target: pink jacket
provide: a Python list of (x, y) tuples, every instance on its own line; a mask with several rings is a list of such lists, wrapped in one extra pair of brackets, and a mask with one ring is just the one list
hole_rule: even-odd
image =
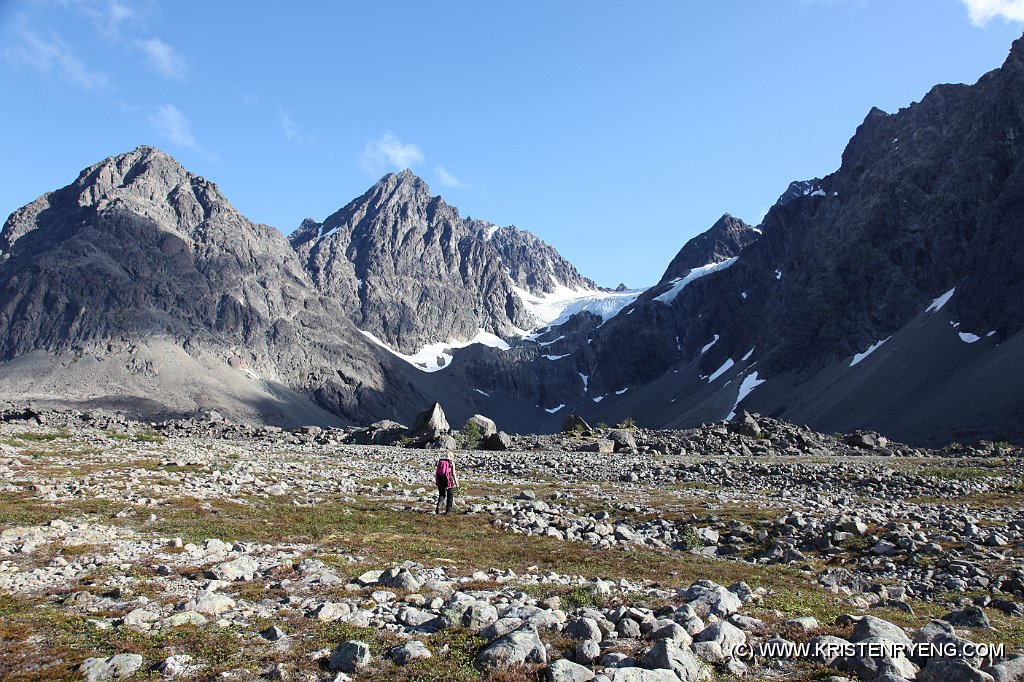
[(438, 463), (435, 478), (439, 485), (444, 482), (447, 488), (451, 488), (455, 487), (455, 477), (454, 466), (451, 460), (447, 458), (442, 458)]

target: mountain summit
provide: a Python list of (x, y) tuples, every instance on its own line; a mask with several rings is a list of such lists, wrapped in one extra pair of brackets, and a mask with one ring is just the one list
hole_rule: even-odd
[(483, 332), (510, 340), (536, 324), (521, 296), (516, 293), (517, 287), (540, 296), (558, 287), (597, 288), (552, 248), (529, 233), (513, 227), (500, 228), (482, 221), (465, 220), (439, 196), (432, 196), (427, 184), (408, 170), (387, 175), (363, 195), (320, 222), (307, 220), (288, 238), (319, 291), (340, 303), (360, 330), (367, 331), (403, 353), (413, 353), (428, 345), (473, 339)]

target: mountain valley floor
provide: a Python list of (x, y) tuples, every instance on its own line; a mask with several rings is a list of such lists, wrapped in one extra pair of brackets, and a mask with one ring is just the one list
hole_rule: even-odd
[[(437, 680), (706, 680), (744, 676), (751, 679), (1015, 680), (1024, 677), (1024, 585), (1024, 485), (1020, 448), (1000, 442), (925, 451), (883, 441), (875, 434), (823, 435), (780, 421), (757, 418), (761, 432), (754, 438), (720, 423), (677, 433), (626, 429), (633, 443), (616, 453), (584, 451), (612, 434), (598, 430), (549, 436), (515, 436), (506, 452), (458, 451), (455, 458), (461, 484), (453, 515), (434, 515), (433, 474), (437, 451), (403, 447), (352, 445), (342, 429), (285, 430), (199, 420), (146, 424), (109, 416), (7, 411), (0, 425), (0, 679)], [(812, 645), (800, 656), (779, 655), (790, 643)], [(842, 649), (882, 642), (893, 650)]]

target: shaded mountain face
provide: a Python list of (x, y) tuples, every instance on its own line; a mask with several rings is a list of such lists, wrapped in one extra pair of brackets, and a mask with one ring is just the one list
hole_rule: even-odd
[[(1020, 383), (1021, 357), (1013, 341), (1024, 321), (1024, 254), (1019, 236), (1024, 230), (1024, 172), (1020, 142), (1024, 127), (1024, 40), (1017, 41), (1003, 67), (984, 76), (976, 85), (938, 85), (922, 101), (892, 115), (872, 109), (846, 148), (840, 170), (822, 180), (793, 184), (759, 226), (764, 235), (746, 247), (732, 264), (693, 281), (668, 297), (658, 287), (594, 332), (587, 348), (576, 355), (589, 365), (589, 392), (609, 396), (589, 411), (612, 418), (625, 413), (661, 425), (724, 418), (741, 398), (745, 407), (811, 423), (818, 429), (851, 428), (848, 415), (910, 439), (941, 441), (962, 424), (966, 435), (997, 435), (1020, 416), (1024, 398)], [(934, 300), (952, 290), (947, 304), (927, 312)], [(874, 346), (874, 354), (855, 363), (856, 357)], [(616, 399), (613, 393), (625, 387), (633, 393)]]
[(401, 352), (412, 353), (431, 343), (470, 340), (482, 330), (512, 340), (520, 329), (532, 329), (534, 321), (514, 286), (540, 296), (561, 287), (596, 288), (593, 282), (583, 277), (554, 249), (529, 233), (514, 227), (499, 228), (483, 221), (461, 219), (457, 210), (432, 194), (425, 182), (407, 170), (387, 175), (362, 196), (319, 223), (308, 219), (289, 238), (317, 289), (338, 302), (360, 330), (366, 330)]
[[(299, 391), (316, 404), (343, 418), (360, 420), (390, 409), (407, 386), (395, 381), (332, 301), (320, 298), (284, 236), (270, 227), (254, 224), (239, 214), (211, 182), (189, 173), (164, 152), (142, 146), (132, 152), (107, 159), (83, 171), (73, 184), (43, 196), (10, 216), (0, 235), (0, 356), (6, 361), (33, 351), (106, 357), (134, 352), (140, 342), (159, 340), (237, 372), (247, 370), (287, 391)], [(147, 360), (149, 366), (165, 364), (159, 358)], [(163, 386), (160, 391), (188, 390)]]
[(722, 262), (739, 255), (741, 251), (755, 242), (760, 235), (759, 231), (727, 213), (720, 218), (710, 229), (688, 241), (672, 260), (661, 278), (660, 283), (685, 276), (693, 269), (709, 264)]
[(824, 191), (821, 187), (821, 178), (815, 178), (810, 180), (791, 182), (786, 191), (780, 196), (775, 205), (777, 208), (784, 205), (795, 199), (806, 196), (822, 196)]

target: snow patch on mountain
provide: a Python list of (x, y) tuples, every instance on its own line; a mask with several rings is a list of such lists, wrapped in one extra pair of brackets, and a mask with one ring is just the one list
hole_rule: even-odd
[(681, 291), (690, 283), (700, 278), (715, 272), (729, 268), (735, 263), (738, 257), (733, 257), (718, 263), (710, 263), (690, 270), (684, 277), (671, 280), (672, 287), (667, 291), (655, 297), (654, 300), (668, 304), (672, 303)]
[(890, 337), (876, 342), (863, 352), (855, 354), (849, 365), (851, 367), (855, 366), (884, 344)]
[(369, 331), (359, 330), (365, 337), (375, 344), (408, 363), (419, 370), (430, 373), (438, 371), (450, 366), (453, 356), (450, 351), (475, 344), (479, 344), (502, 350), (508, 350), (511, 346), (499, 337), (480, 328), (477, 334), (472, 339), (465, 341), (439, 342), (427, 344), (414, 354), (404, 354), (396, 351)]
[(737, 398), (732, 410), (726, 418), (728, 420), (733, 419), (736, 415), (736, 410), (741, 402), (758, 386), (766, 382), (758, 379), (758, 372), (754, 372), (746, 376), (740, 386)]
[(707, 380), (709, 384), (713, 382), (732, 367), (735, 364), (732, 358), (728, 358), (715, 372), (710, 375)]
[(512, 286), (513, 291), (526, 306), (535, 319), (537, 324), (533, 331), (563, 323), (576, 313), (587, 311), (599, 316), (605, 321), (615, 316), (624, 308), (636, 300), (646, 289), (637, 289), (621, 291), (608, 291), (585, 289), (571, 289), (555, 281), (555, 291), (543, 296), (537, 296), (514, 284)]
[(937, 298), (929, 305), (925, 312), (937, 312), (951, 299), (955, 292), (956, 288), (954, 287)]
[(712, 340), (701, 348), (700, 355), (702, 355), (705, 353), (717, 343), (721, 335), (715, 334)]

